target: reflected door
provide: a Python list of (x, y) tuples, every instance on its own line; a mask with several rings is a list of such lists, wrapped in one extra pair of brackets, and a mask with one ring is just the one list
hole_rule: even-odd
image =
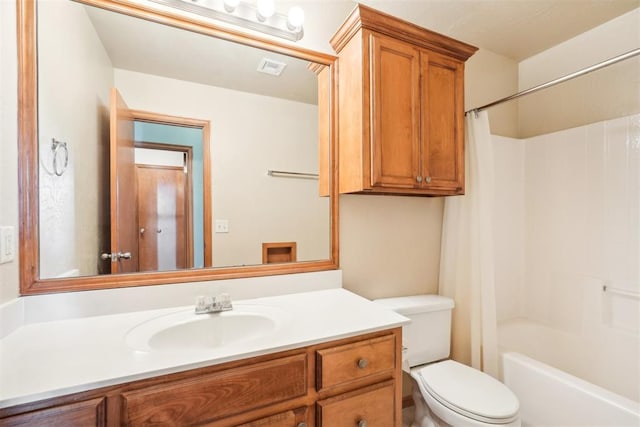
[(138, 272), (137, 223), (136, 203), (137, 195), (135, 173), (134, 135), (134, 121), (130, 110), (117, 89), (112, 87), (110, 101), (110, 187), (111, 219), (111, 273), (117, 273)]
[(188, 189), (184, 168), (168, 166), (144, 165), (136, 165), (138, 193), (138, 211), (139, 231), (138, 236), (139, 258), (139, 271), (162, 271), (188, 268), (188, 241), (187, 234), (186, 196)]

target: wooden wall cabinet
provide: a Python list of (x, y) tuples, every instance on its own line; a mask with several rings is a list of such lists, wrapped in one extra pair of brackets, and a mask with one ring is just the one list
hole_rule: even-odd
[(204, 425), (218, 427), (240, 426), (245, 427), (339, 427), (344, 426), (401, 427), (401, 328), (388, 330), (253, 358), (158, 377), (0, 409), (0, 426), (40, 425), (45, 426), (83, 426)]
[(333, 37), (331, 43), (338, 56), (338, 121), (339, 189), (341, 193), (367, 193), (421, 195), (455, 195), (464, 193), (464, 62), (478, 49), (359, 4)]

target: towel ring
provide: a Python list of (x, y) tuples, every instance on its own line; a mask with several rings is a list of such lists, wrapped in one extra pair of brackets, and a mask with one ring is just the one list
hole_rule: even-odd
[[(53, 170), (56, 176), (62, 176), (66, 170), (68, 165), (69, 155), (68, 147), (66, 142), (58, 141), (54, 138), (52, 138), (52, 144)], [(64, 158), (63, 164), (59, 170), (58, 163), (58, 156), (62, 151)]]

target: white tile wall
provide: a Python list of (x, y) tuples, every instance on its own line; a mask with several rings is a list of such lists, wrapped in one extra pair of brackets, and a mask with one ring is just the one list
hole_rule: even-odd
[[(640, 114), (521, 140), (494, 137), (496, 177), (496, 297), (499, 322), (517, 318), (525, 318), (556, 330), (554, 337), (565, 337), (546, 348), (538, 348), (538, 356), (555, 366), (589, 381), (636, 400), (640, 397), (640, 383), (638, 357), (640, 353), (640, 299), (602, 291), (603, 285), (640, 294)], [(624, 349), (613, 355), (610, 349)]]
[(524, 172), (524, 141), (517, 139), (493, 136), (493, 144), (495, 175), (495, 197), (496, 207), (494, 211), (494, 249), (496, 266), (495, 277), (497, 318), (498, 322), (512, 318), (520, 317), (524, 309), (522, 296), (524, 276)]
[[(610, 282), (612, 286), (636, 292), (640, 291), (640, 278), (639, 274), (640, 252), (639, 202), (640, 197), (640, 114), (532, 138), (525, 141), (525, 267), (524, 316), (555, 327), (578, 332), (582, 326), (586, 279), (595, 279)], [(635, 320), (631, 309), (627, 321), (630, 325)], [(616, 302), (602, 295), (603, 303)]]
[(553, 327), (577, 332), (594, 323), (593, 314), (588, 308), (595, 298), (601, 306), (596, 324), (638, 331), (638, 300), (602, 294), (602, 284), (640, 293), (640, 114), (626, 117), (522, 140), (494, 137), (496, 180), (496, 284), (499, 321), (519, 317), (526, 317)]

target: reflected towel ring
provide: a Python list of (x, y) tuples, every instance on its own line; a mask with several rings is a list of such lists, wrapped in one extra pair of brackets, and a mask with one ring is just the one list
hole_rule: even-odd
[[(68, 165), (69, 155), (68, 147), (66, 142), (58, 141), (52, 138), (52, 147), (51, 147), (53, 155), (53, 171), (56, 176), (62, 176), (66, 169)], [(61, 150), (63, 151), (64, 161), (60, 169), (58, 167), (58, 156)]]

